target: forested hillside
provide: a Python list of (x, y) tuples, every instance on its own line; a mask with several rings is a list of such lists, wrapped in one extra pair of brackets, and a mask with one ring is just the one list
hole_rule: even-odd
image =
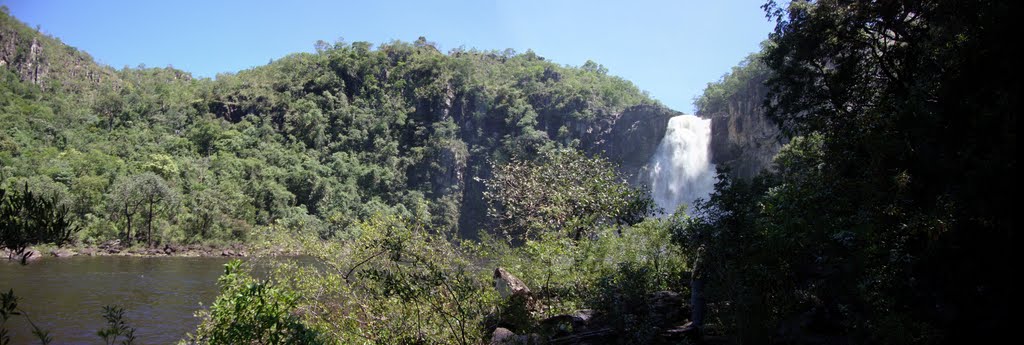
[[(453, 50), (444, 54), (423, 37), (412, 43), (316, 43), (316, 52), (290, 55), (260, 67), (205, 80), (171, 68), (108, 68), (3, 14), (0, 30), (0, 190), (0, 222), (5, 240), (61, 243), (70, 222), (83, 227), (71, 240), (92, 243), (116, 238), (145, 245), (247, 241), (255, 251), (291, 247), (307, 261), (277, 257), (258, 275), (239, 260), (226, 264), (215, 303), (197, 313), (202, 323), (182, 343), (393, 344), (686, 344), (925, 344), (1002, 342), (1010, 336), (1013, 255), (1016, 245), (1016, 126), (1022, 77), (1013, 44), (1016, 4), (977, 0), (881, 1), (792, 1), (783, 5), (770, 0), (762, 7), (776, 27), (759, 49), (697, 98), (703, 131), (677, 132), (706, 140), (718, 171), (714, 191), (705, 199), (661, 214), (640, 182), (674, 112), (592, 61), (578, 68), (555, 65), (532, 52)], [(11, 292), (4, 294), (5, 319), (16, 309)], [(686, 163), (659, 167), (689, 172)], [(113, 331), (130, 329), (113, 319)]]
[(97, 64), (86, 54), (29, 28), (4, 12), (0, 34), (3, 82), (0, 115), (5, 126), (0, 133), (0, 187), (9, 189), (28, 184), (32, 190), (56, 195), (73, 209), (82, 226), (79, 239), (88, 242), (117, 238), (155, 243), (191, 243), (209, 240), (244, 241), (253, 227), (272, 225), (311, 231), (328, 238), (368, 215), (381, 212), (405, 215), (426, 214), (440, 227), (473, 237), (484, 220), (483, 184), (476, 179), (489, 177), (491, 165), (516, 157), (528, 159), (555, 147), (576, 147), (598, 153), (623, 111), (644, 104), (637, 111), (666, 119), (672, 114), (632, 85), (592, 61), (576, 69), (551, 63), (532, 52), (455, 50), (444, 54), (422, 38), (413, 43), (395, 41), (375, 47), (365, 42), (316, 43), (316, 52), (289, 55), (267, 65), (211, 79), (196, 78), (172, 67), (115, 69)]

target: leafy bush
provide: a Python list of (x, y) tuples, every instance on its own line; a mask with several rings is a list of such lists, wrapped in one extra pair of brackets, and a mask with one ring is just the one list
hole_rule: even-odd
[(336, 241), (322, 241), (317, 234), (291, 235), (292, 239), (274, 238), (270, 243), (290, 243), (315, 259), (314, 263), (283, 262), (270, 274), (276, 281), (303, 296), (297, 307), (309, 322), (333, 337), (338, 343), (441, 343), (474, 344), (484, 337), (483, 320), (494, 304), (494, 293), (490, 285), (488, 272), (479, 272), (447, 239), (444, 233), (432, 233), (427, 226), (429, 219), (410, 219), (392, 215), (378, 215), (356, 224), (350, 233)]
[(0, 188), (0, 246), (9, 249), (13, 255), (22, 256), (25, 260), (24, 253), (28, 245), (48, 243), (62, 245), (70, 241), (72, 237), (78, 230), (70, 213), (69, 207), (60, 203), (56, 196), (41, 195), (34, 193), (25, 185), (22, 190), (14, 190), (10, 192)]
[(295, 313), (300, 297), (294, 292), (265, 281), (258, 281), (241, 270), (242, 261), (234, 260), (225, 265), (225, 273), (217, 280), (222, 292), (207, 312), (201, 314), (204, 319), (194, 335), (190, 336), (189, 342), (205, 344), (248, 344), (252, 343), (271, 344), (324, 344), (321, 334), (316, 329), (306, 326)]

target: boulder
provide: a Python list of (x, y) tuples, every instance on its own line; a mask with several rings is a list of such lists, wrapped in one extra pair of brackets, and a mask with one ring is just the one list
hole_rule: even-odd
[(495, 289), (497, 290), (502, 298), (508, 298), (513, 295), (530, 295), (530, 290), (526, 284), (503, 268), (499, 267), (495, 269), (493, 278), (494, 278)]
[(563, 337), (570, 336), (574, 334), (587, 331), (590, 327), (590, 324), (595, 314), (593, 310), (586, 309), (584, 310), (579, 310), (573, 313), (557, 315), (541, 320), (540, 325), (545, 332), (553, 337)]
[(111, 240), (101, 243), (98, 247), (101, 249), (107, 250), (113, 248), (121, 248), (121, 241), (116, 239), (115, 240)]
[(16, 260), (24, 264), (28, 262), (33, 261), (40, 259), (43, 255), (40, 251), (33, 249), (26, 249), (23, 253), (19, 254), (13, 252), (5, 249), (4, 253), (7, 258), (11, 260)]
[(541, 339), (539, 335), (535, 334), (522, 335), (518, 335), (508, 329), (499, 327), (493, 333), (489, 345), (514, 345), (541, 344)]
[(78, 255), (76, 252), (69, 250), (71, 249), (62, 248), (58, 248), (50, 251), (50, 254), (55, 257), (61, 258), (70, 257)]
[(669, 327), (677, 324), (687, 319), (690, 315), (690, 309), (684, 297), (680, 293), (669, 291), (659, 291), (651, 294), (649, 297), (648, 311), (652, 318), (652, 323), (661, 327)]
[(491, 345), (508, 344), (512, 343), (516, 338), (516, 334), (505, 328), (498, 327), (493, 333), (490, 342)]

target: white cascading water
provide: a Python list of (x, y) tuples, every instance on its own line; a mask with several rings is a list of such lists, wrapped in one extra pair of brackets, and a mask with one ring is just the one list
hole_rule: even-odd
[(665, 135), (650, 162), (650, 186), (654, 200), (665, 214), (673, 214), (681, 204), (687, 204), (687, 211), (692, 210), (693, 202), (699, 198), (706, 198), (713, 190), (716, 181), (715, 167), (710, 161), (709, 149), (710, 137), (710, 120), (691, 115), (683, 115), (670, 118)]

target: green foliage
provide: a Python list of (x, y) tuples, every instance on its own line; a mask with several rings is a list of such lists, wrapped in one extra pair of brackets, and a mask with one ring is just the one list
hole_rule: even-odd
[(124, 220), (125, 224), (124, 240), (130, 243), (136, 238), (142, 238), (141, 233), (132, 238), (133, 217), (138, 213), (146, 226), (145, 241), (151, 248), (154, 244), (153, 231), (153, 223), (155, 218), (168, 213), (174, 207), (178, 197), (176, 191), (170, 187), (163, 178), (153, 172), (148, 172), (130, 176), (119, 180), (113, 184), (111, 193), (107, 196), (110, 200), (108, 204), (113, 220)]
[(36, 325), (25, 311), (18, 308), (18, 298), (14, 295), (13, 288), (5, 293), (0, 293), (0, 345), (6, 345), (10, 344), (10, 331), (6, 328), (7, 321), (17, 316), (23, 317), (29, 324), (31, 328), (31, 332), (41, 344), (45, 345), (54, 342), (48, 331), (42, 329)]
[[(621, 313), (624, 308), (635, 308), (641, 305), (631, 303), (647, 298), (648, 294), (657, 291), (683, 291), (687, 269), (686, 256), (670, 240), (672, 235), (670, 223), (663, 220), (651, 219), (630, 227), (602, 227), (595, 231), (593, 236), (577, 241), (550, 232), (517, 246), (510, 246), (507, 242), (485, 237), (482, 244), (474, 252), (498, 266), (503, 267), (524, 281), (545, 309), (531, 316), (533, 323), (544, 317), (574, 312), (579, 309), (592, 309), (607, 313), (613, 318), (629, 316)], [(641, 325), (621, 323), (620, 330), (641, 331)]]
[(653, 202), (644, 191), (632, 188), (616, 174), (614, 166), (602, 157), (590, 157), (573, 149), (549, 151), (536, 160), (526, 160), (514, 158), (507, 163), (494, 167), (494, 177), (487, 181), (488, 188), (484, 195), (489, 204), (488, 213), (509, 241), (520, 242), (537, 238), (546, 232), (556, 233), (577, 240), (593, 235), (593, 231), (603, 226), (627, 224), (631, 225), (653, 214)]
[(42, 195), (32, 192), (26, 183), (21, 190), (13, 190), (9, 192), (0, 188), (0, 246), (11, 251), (12, 255), (21, 256), (23, 263), (29, 258), (23, 254), (29, 245), (51, 243), (59, 246), (68, 242), (79, 227), (75, 225), (68, 206), (60, 204), (55, 195)]
[[(702, 94), (694, 100), (695, 109), (697, 114), (713, 115), (717, 113), (729, 111), (728, 104), (731, 99), (747, 100), (764, 98), (763, 94), (756, 94), (764, 89), (763, 84), (767, 78), (770, 70), (762, 61), (763, 55), (759, 53), (755, 53), (748, 56), (717, 82), (708, 83)], [(770, 41), (762, 42), (762, 48), (767, 47)]]
[[(0, 187), (27, 179), (48, 180), (65, 189), (76, 219), (88, 229), (78, 239), (97, 243), (119, 237), (125, 242), (245, 241), (257, 229), (300, 219), (298, 208), (318, 220), (321, 237), (333, 238), (375, 213), (409, 214), (424, 199), (434, 224), (473, 237), (485, 220), (479, 179), (490, 177), (490, 162), (502, 163), (510, 157), (528, 157), (587, 136), (581, 132), (558, 133), (558, 129), (598, 126), (631, 106), (656, 103), (627, 81), (613, 76), (593, 61), (577, 69), (548, 62), (531, 51), (522, 54), (456, 49), (444, 55), (424, 39), (418, 43), (390, 42), (375, 48), (367, 42), (319, 44), (316, 54), (292, 54), (267, 65), (211, 79), (197, 79), (175, 68), (128, 68), (117, 70), (94, 64), (89, 56), (25, 26), (6, 13), (0, 15), (0, 32), (12, 32), (17, 51), (0, 70), (0, 123)], [(131, 182), (146, 172), (161, 178), (162, 201), (142, 203)], [(37, 79), (25, 67), (33, 40), (42, 48), (39, 69), (49, 71)]]
[(282, 263), (271, 274), (274, 280), (303, 296), (297, 307), (308, 322), (332, 337), (337, 343), (438, 343), (475, 344), (484, 338), (483, 320), (495, 302), (495, 294), (491, 286), (488, 272), (480, 272), (441, 234), (431, 232), (426, 226), (427, 220), (385, 215), (378, 215), (356, 224), (352, 232), (341, 241), (322, 241), (314, 234), (272, 239), (271, 244), (285, 243), (300, 248), (315, 259), (314, 263)]
[[(105, 344), (110, 345), (118, 344), (123, 345), (132, 345), (136, 339), (134, 334), (136, 329), (128, 325), (125, 316), (125, 310), (119, 306), (108, 306), (103, 306), (103, 317), (107, 322), (107, 327), (97, 331), (97, 335), (103, 339)], [(119, 344), (117, 341), (119, 337), (125, 337)]]
[[(698, 254), (698, 267), (709, 280), (708, 291), (721, 323), (747, 343), (781, 342), (920, 343), (977, 342), (1000, 337), (1008, 330), (1010, 278), (1002, 268), (1010, 259), (1014, 226), (1016, 120), (1019, 77), (1015, 56), (1000, 38), (1013, 36), (1009, 5), (980, 1), (869, 2), (801, 1), (780, 9), (771, 1), (766, 7), (779, 23), (760, 60), (768, 68), (765, 104), (769, 116), (794, 138), (776, 158), (777, 171), (749, 181), (732, 180), (724, 173), (709, 202), (697, 207), (699, 215), (680, 230), (676, 240)], [(705, 105), (711, 108), (720, 90), (709, 90)], [(736, 85), (752, 84), (745, 72), (736, 75)], [(729, 76), (721, 85), (730, 93)]]
[(225, 265), (225, 272), (218, 280), (222, 293), (204, 315), (204, 320), (190, 340), (192, 343), (213, 344), (321, 344), (325, 341), (317, 330), (306, 326), (295, 313), (299, 296), (293, 292), (265, 281), (258, 281), (241, 270), (242, 261), (234, 260)]

